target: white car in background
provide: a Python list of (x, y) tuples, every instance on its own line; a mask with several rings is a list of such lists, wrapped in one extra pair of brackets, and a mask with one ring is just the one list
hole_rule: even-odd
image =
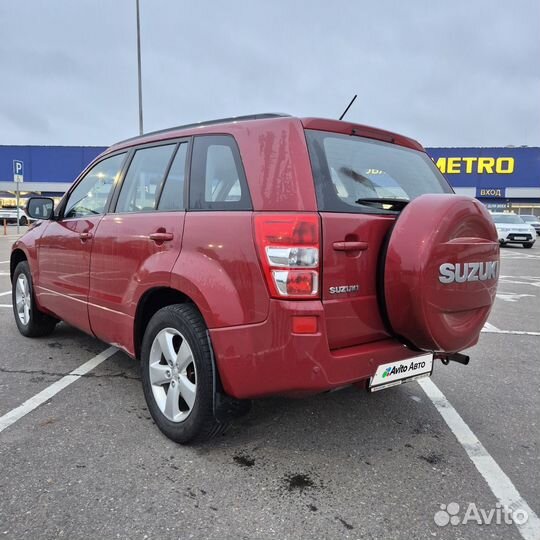
[[(0, 226), (3, 226), (5, 219), (8, 224), (17, 224), (17, 207), (0, 207)], [(32, 221), (36, 221), (29, 218), (24, 208), (19, 207), (19, 225), (23, 226), (27, 225)]]
[(513, 213), (492, 213), (492, 217), (494, 221), (498, 234), (499, 242), (501, 246), (508, 244), (521, 244), (525, 248), (532, 248), (536, 239), (536, 231), (531, 225), (527, 223), (519, 216)]
[(520, 217), (527, 223), (533, 227), (536, 231), (537, 235), (540, 235), (540, 217), (536, 216), (532, 214), (520, 214)]

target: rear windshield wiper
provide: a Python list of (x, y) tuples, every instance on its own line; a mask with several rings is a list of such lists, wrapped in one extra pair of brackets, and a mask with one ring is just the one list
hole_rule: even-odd
[(360, 198), (355, 201), (356, 204), (363, 204), (376, 206), (381, 205), (387, 205), (395, 207), (397, 209), (402, 209), (411, 201), (407, 199), (379, 198)]

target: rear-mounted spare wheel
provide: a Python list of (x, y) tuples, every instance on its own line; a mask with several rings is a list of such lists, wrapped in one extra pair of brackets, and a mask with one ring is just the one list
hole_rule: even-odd
[(404, 208), (391, 231), (382, 263), (380, 275), (383, 307), (390, 329), (405, 342), (421, 350), (455, 352), (475, 344), (495, 300), (499, 269), (499, 249), (497, 233), (488, 211), (480, 201), (464, 196), (427, 194), (414, 199)]

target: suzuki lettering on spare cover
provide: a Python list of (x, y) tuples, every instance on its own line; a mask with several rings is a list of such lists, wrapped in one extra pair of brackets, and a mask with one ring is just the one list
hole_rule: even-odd
[(481, 262), (459, 263), (455, 264), (449, 263), (444, 263), (439, 266), (439, 281), (444, 284), (453, 283), (460, 283), (476, 281), (484, 281), (498, 278), (498, 273), (499, 265), (498, 261), (490, 261), (486, 262)]

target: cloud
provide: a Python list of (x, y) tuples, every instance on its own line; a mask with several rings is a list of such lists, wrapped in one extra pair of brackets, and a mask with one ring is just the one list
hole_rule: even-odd
[[(519, 0), (511, 5), (490, 0), (433, 2), (426, 0), (368, 2), (364, 1), (278, 0), (271, 2), (141, 0), (145, 129), (150, 130), (217, 117), (269, 111), (288, 112), (295, 115), (338, 117), (354, 93), (360, 96), (347, 117), (351, 120), (401, 132), (420, 140), (426, 146), (540, 145), (540, 4), (535, 0)], [(0, 45), (0, 120), (0, 144), (86, 144), (107, 145), (138, 132), (134, 0), (25, 1), (5, 0), (0, 7), (3, 30)]]

